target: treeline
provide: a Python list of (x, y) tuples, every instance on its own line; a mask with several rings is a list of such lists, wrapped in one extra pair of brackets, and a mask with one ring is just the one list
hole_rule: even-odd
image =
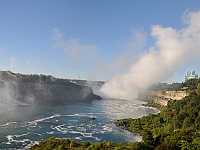
[(124, 128), (132, 132), (136, 132), (140, 133), (143, 137), (143, 144), (148, 145), (150, 149), (154, 149), (159, 150), (163, 149), (170, 150), (196, 150), (200, 149), (200, 84), (199, 80), (195, 79), (194, 80), (190, 80), (183, 84), (188, 87), (189, 92), (190, 90), (190, 95), (186, 97), (182, 100), (176, 101), (169, 101), (168, 106), (161, 109), (160, 113), (156, 115), (152, 115), (137, 119), (125, 119), (116, 121), (116, 125)]
[(179, 90), (183, 87), (183, 83), (170, 83), (172, 84), (164, 83), (160, 83), (156, 84), (150, 87), (149, 89), (152, 90), (167, 90), (171, 91), (175, 90)]
[(30, 149), (31, 150), (148, 150), (148, 145), (146, 145), (142, 143), (137, 142), (135, 143), (113, 143), (109, 141), (99, 143), (83, 142), (79, 142), (74, 140), (66, 139), (59, 139), (51, 137), (51, 138), (48, 139), (41, 142), (37, 145), (32, 146)]

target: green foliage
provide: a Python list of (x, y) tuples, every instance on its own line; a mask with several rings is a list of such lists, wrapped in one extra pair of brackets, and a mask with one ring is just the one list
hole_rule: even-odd
[(200, 149), (200, 85), (199, 80), (190, 80), (183, 84), (188, 86), (191, 94), (180, 101), (170, 101), (167, 107), (161, 109), (160, 113), (156, 115), (152, 115), (137, 119), (126, 119), (118, 120), (116, 123), (117, 126), (121, 126), (129, 131), (134, 132), (140, 133), (143, 137), (143, 142), (149, 145), (154, 147), (156, 149), (178, 149), (185, 150)]
[(60, 139), (51, 137), (51, 138), (48, 139), (41, 142), (37, 145), (35, 145), (29, 149), (32, 150), (142, 150), (151, 150), (151, 146), (150, 148), (147, 144), (137, 142), (135, 143), (113, 143), (109, 141), (105, 142), (98, 143), (82, 142), (78, 142), (73, 140), (65, 139)]
[(196, 92), (198, 96), (199, 95), (200, 97), (200, 83), (198, 83)]
[(196, 88), (197, 90), (197, 86), (200, 81), (200, 79), (189, 79), (191, 80), (187, 80), (187, 81), (183, 83), (183, 87), (188, 87), (188, 92), (192, 93), (192, 94), (196, 93), (195, 90)]

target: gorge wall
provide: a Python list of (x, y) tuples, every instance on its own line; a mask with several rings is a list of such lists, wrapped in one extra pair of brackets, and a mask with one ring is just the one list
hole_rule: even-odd
[(94, 94), (91, 88), (87, 86), (81, 85), (76, 84), (71, 82), (67, 79), (61, 79), (55, 78), (51, 76), (41, 75), (26, 75), (13, 73), (9, 71), (0, 71), (0, 102), (3, 103), (9, 103), (21, 105), (36, 104), (61, 104), (69, 102), (75, 102), (90, 101), (96, 99), (100, 99), (100, 97)]

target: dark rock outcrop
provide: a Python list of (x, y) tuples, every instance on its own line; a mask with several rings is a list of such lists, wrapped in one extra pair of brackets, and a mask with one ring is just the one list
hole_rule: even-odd
[(75, 102), (90, 101), (96, 99), (101, 99), (99, 96), (95, 95), (90, 87), (76, 84), (71, 82), (67, 79), (61, 79), (55, 78), (51, 76), (41, 75), (30, 75), (16, 74), (9, 71), (0, 71), (0, 97), (1, 101), (12, 101), (19, 104), (63, 104), (69, 102)]

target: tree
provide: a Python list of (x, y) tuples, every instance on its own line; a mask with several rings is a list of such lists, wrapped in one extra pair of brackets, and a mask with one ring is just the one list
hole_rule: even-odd
[(196, 91), (197, 95), (200, 96), (200, 83), (198, 83)]
[(144, 131), (144, 134), (143, 139), (145, 144), (152, 145), (154, 144), (154, 139), (152, 133), (153, 132), (148, 131)]
[(191, 127), (192, 124), (193, 126), (191, 119), (192, 118), (186, 117), (183, 122), (183, 126), (181, 127), (186, 128)]
[(163, 144), (158, 145), (155, 149), (156, 150), (176, 150), (176, 146), (175, 145), (162, 143)]

